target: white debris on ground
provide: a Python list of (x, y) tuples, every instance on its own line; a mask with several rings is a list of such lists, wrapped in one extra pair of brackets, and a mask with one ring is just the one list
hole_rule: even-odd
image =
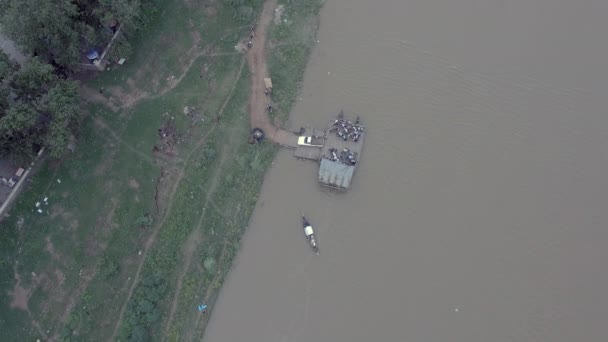
[[(41, 204), (40, 200), (35, 203), (35, 207), (38, 208), (37, 211), (38, 213), (42, 214), (43, 212), (43, 210), (39, 208)], [(46, 205), (48, 205), (48, 198), (46, 195), (42, 201)]]
[(240, 42), (235, 45), (235, 50), (238, 52), (243, 53), (247, 51), (248, 50), (247, 47), (246, 42)]
[(57, 179), (57, 183), (61, 183), (61, 180), (59, 179)]
[(285, 11), (285, 7), (284, 5), (280, 5), (273, 11), (275, 12), (273, 20), (276, 25), (280, 24), (281, 22), (282, 17)]

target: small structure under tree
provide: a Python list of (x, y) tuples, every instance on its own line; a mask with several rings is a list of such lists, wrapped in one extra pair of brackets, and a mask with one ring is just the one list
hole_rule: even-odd
[(269, 94), (272, 90), (272, 83), (271, 78), (264, 78), (265, 91), (266, 90)]

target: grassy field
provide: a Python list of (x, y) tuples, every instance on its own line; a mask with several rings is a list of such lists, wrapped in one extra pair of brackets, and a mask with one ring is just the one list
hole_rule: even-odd
[[(104, 73), (83, 87), (83, 93), (90, 98), (79, 136), (77, 151), (62, 162), (48, 161), (30, 180), (28, 186), (0, 227), (0, 287), (5, 295), (0, 297), (0, 339), (4, 341), (47, 339), (70, 341), (101, 340), (200, 340), (209, 315), (198, 313), (197, 306), (205, 302), (211, 308), (239, 247), (239, 242), (255, 204), (265, 171), (272, 161), (277, 148), (271, 144), (249, 145), (247, 141), (249, 126), (247, 103), (249, 76), (243, 56), (235, 51), (234, 45), (247, 35), (249, 26), (259, 14), (262, 1), (174, 1), (167, 1), (160, 18), (135, 42), (136, 52), (123, 66)], [(271, 27), (272, 48), (269, 52), (269, 65), (276, 88), (275, 97), (284, 120), (292, 105), (312, 46), (317, 25), (316, 17), (321, 1), (298, 2), (279, 1), (285, 8), (281, 22)]]

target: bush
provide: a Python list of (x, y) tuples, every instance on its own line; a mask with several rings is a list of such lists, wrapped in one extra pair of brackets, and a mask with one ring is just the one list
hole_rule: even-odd
[(160, 319), (160, 313), (158, 307), (158, 303), (166, 293), (167, 287), (164, 278), (161, 274), (155, 274), (147, 277), (142, 280), (133, 297), (129, 305), (121, 333), (120, 340), (133, 341), (145, 341), (149, 339), (149, 331), (153, 324)]
[(119, 270), (119, 266), (117, 262), (113, 259), (107, 256), (104, 256), (101, 260), (99, 267), (99, 271), (103, 278), (105, 279), (109, 279), (113, 277), (118, 274)]

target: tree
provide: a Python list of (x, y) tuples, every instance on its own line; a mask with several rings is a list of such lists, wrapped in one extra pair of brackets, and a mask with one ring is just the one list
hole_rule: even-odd
[(65, 153), (69, 144), (70, 130), (70, 124), (76, 120), (80, 114), (79, 109), (79, 102), (78, 87), (76, 82), (60, 80), (50, 90), (48, 94), (49, 101), (48, 106), (48, 110), (52, 117), (46, 139), (47, 146), (49, 147), (51, 157), (59, 157)]
[(133, 28), (137, 26), (137, 18), (138, 20), (141, 6), (141, 2), (138, 0), (100, 0), (98, 1), (87, 1), (96, 3), (92, 11), (93, 16), (101, 23), (110, 26), (116, 23), (118, 23), (129, 28)]
[(0, 153), (16, 161), (25, 162), (32, 160), (35, 154), (36, 138), (40, 133), (35, 124), (37, 119), (38, 114), (32, 106), (24, 104), (18, 104), (9, 108), (0, 119)]
[(79, 59), (80, 36), (79, 32), (83, 32), (83, 28), (75, 19), (78, 14), (76, 6), (69, 0), (3, 0), (0, 7), (0, 21), (6, 33), (10, 37), (28, 52), (40, 56), (47, 61), (52, 61), (64, 66), (73, 65)]
[[(107, 43), (120, 25), (124, 30), (135, 31), (144, 21), (141, 15), (143, 7), (155, 6), (156, 0), (143, 0), (0, 0), (0, 22), (7, 34), (27, 52), (39, 56), (45, 61), (70, 69), (81, 60), (86, 52), (93, 48), (103, 48)], [(125, 37), (121, 36), (120, 46), (127, 51)]]
[(18, 63), (10, 59), (8, 55), (4, 53), (0, 53), (0, 82), (7, 80), (9, 76), (13, 75), (17, 70), (18, 72), (19, 67)]
[(12, 76), (19, 70), (19, 66), (16, 62), (11, 60), (8, 55), (0, 52), (0, 113), (2, 113), (9, 108), (9, 104), (8, 100), (10, 95), (10, 91), (8, 86), (12, 80)]
[(21, 162), (29, 162), (34, 158), (37, 151), (43, 146), (47, 147), (52, 157), (59, 157), (64, 154), (69, 143), (71, 125), (79, 117), (79, 99), (77, 82), (58, 79), (53, 73), (53, 69), (50, 65), (42, 63), (38, 58), (33, 58), (21, 69), (14, 67), (2, 67), (9, 64), (5, 54), (0, 51), (0, 127), (0, 155)]
[(51, 65), (41, 62), (39, 58), (32, 58), (19, 72), (15, 73), (12, 79), (11, 84), (12, 89), (15, 93), (18, 99), (24, 102), (30, 102), (38, 100), (42, 95), (48, 92), (48, 87), (57, 79), (53, 72), (53, 68)]

